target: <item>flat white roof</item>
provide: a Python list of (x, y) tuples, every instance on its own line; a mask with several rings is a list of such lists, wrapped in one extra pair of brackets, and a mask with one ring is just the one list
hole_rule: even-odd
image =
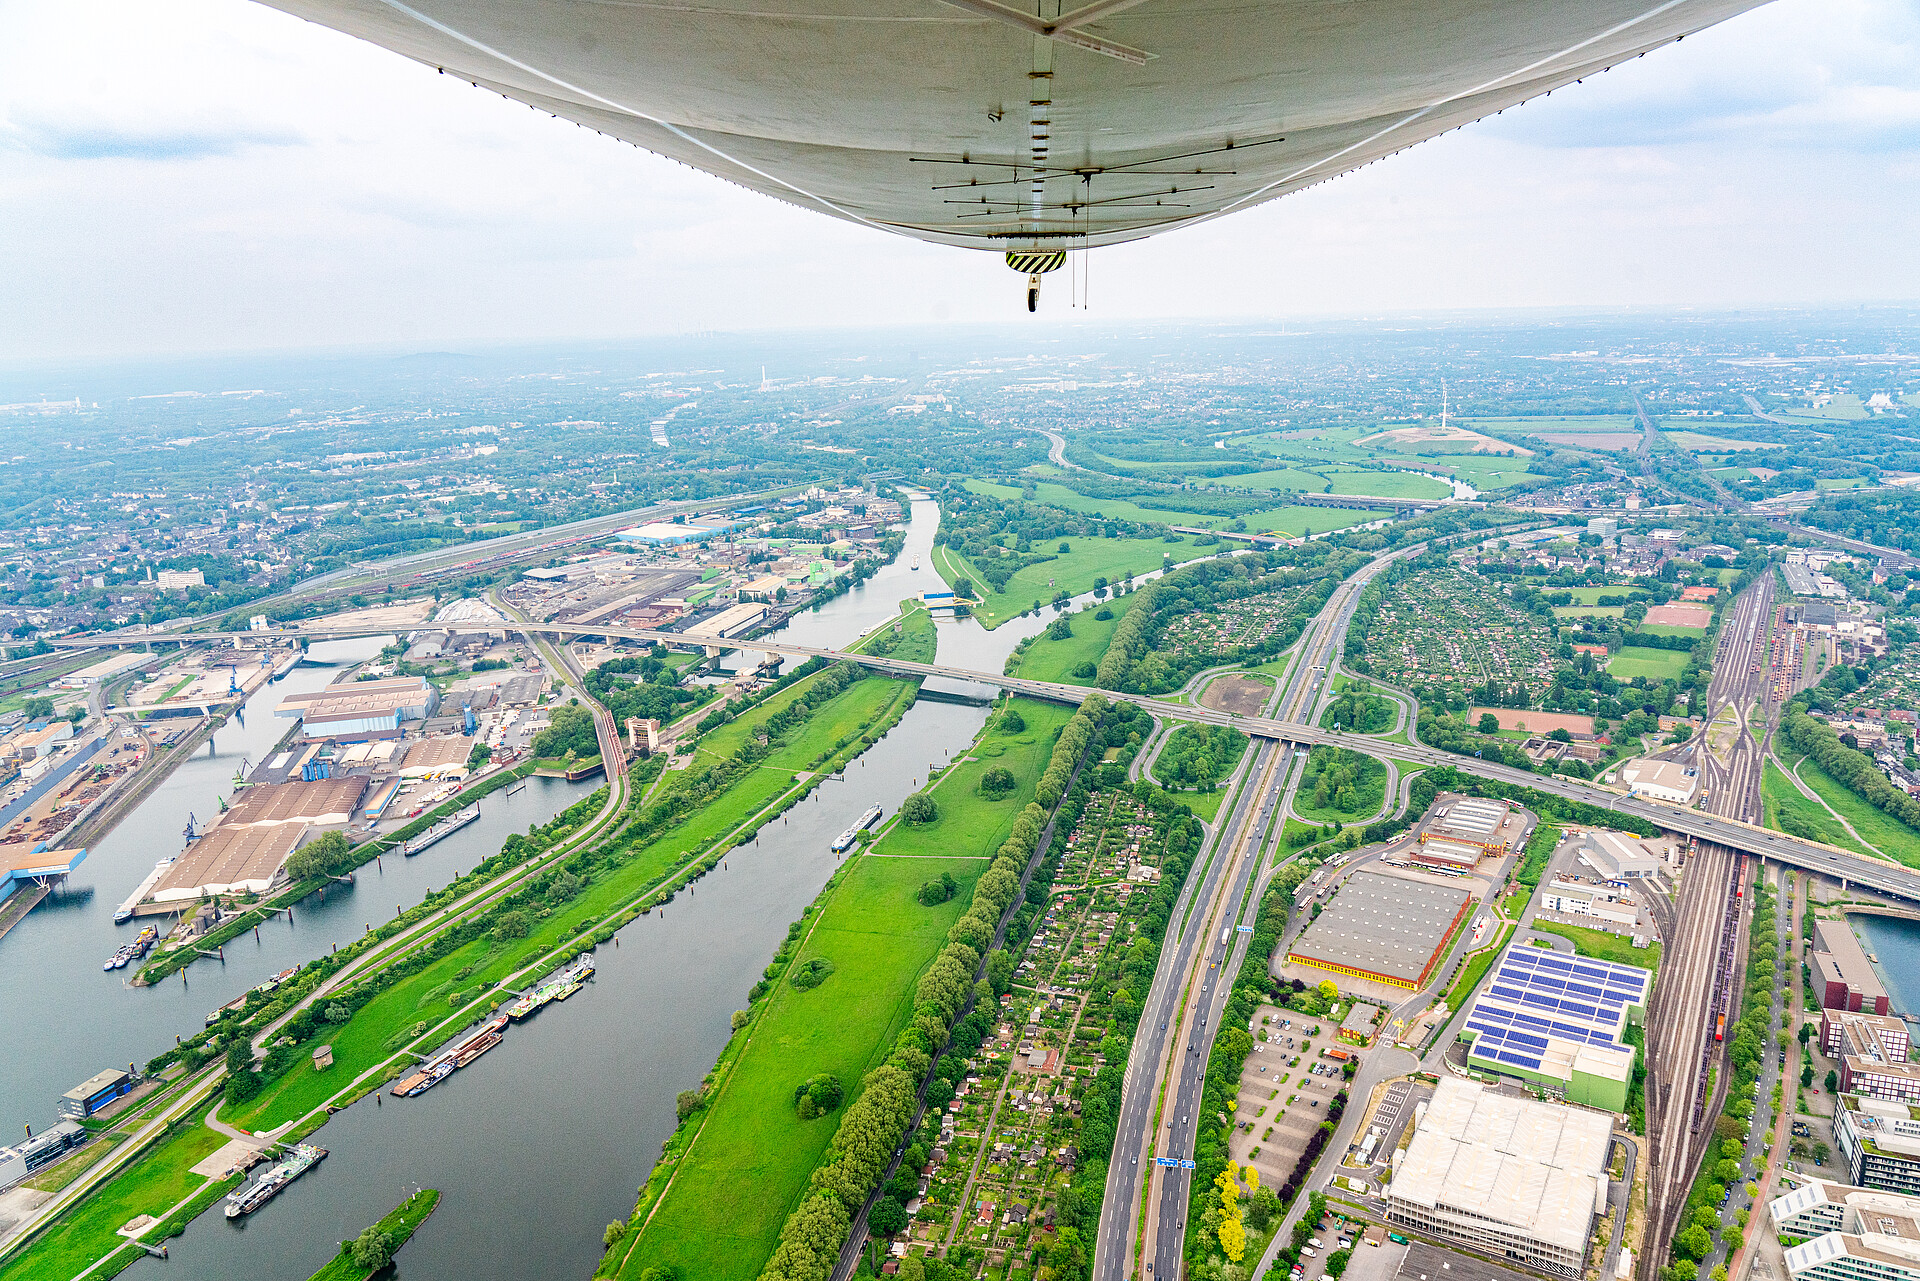
[(1486, 1219), (1547, 1244), (1577, 1253), (1585, 1247), (1594, 1210), (1604, 1192), (1605, 1166), (1612, 1121), (1604, 1114), (1487, 1091), (1478, 1083), (1443, 1076), (1389, 1185), (1391, 1197), (1417, 1205)]

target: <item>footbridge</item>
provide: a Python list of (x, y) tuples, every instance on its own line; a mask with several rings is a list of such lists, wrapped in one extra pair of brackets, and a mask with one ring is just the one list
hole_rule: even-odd
[[(508, 622), (511, 631), (562, 638), (589, 636), (669, 645), (706, 647), (724, 641), (726, 647), (803, 659), (850, 661), (893, 676), (990, 686), (1016, 694), (1078, 705), (1092, 692), (1139, 706), (1164, 720), (1231, 726), (1253, 736), (1304, 747), (1334, 743), (1427, 766), (1443, 766), (1634, 815), (1669, 831), (1711, 842), (1880, 893), (1920, 903), (1920, 872), (1691, 808), (1618, 792), (1578, 780), (1532, 772), (1414, 744), (1388, 743), (1292, 721), (1241, 715), (1144, 696), (873, 655), (756, 639), (725, 639), (701, 634), (615, 626)], [(53, 643), (63, 646), (118, 647), (168, 643), (191, 644), (259, 638), (262, 633), (181, 632), (173, 633), (116, 633), (66, 638)], [(309, 640), (351, 639), (394, 634), (391, 628), (307, 630), (299, 634)]]

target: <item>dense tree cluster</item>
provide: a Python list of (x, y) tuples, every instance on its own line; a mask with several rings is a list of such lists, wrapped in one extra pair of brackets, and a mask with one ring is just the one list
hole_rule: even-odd
[(1808, 755), (1831, 776), (1872, 805), (1911, 828), (1920, 829), (1920, 802), (1890, 782), (1881, 772), (1871, 756), (1843, 743), (1839, 734), (1828, 724), (1808, 714), (1806, 699), (1797, 698), (1788, 704), (1780, 726), (1789, 744), (1795, 749)]
[(1184, 724), (1173, 732), (1152, 765), (1153, 773), (1166, 785), (1176, 788), (1210, 791), (1225, 779), (1242, 757), (1249, 742), (1247, 735), (1229, 726), (1194, 724)]

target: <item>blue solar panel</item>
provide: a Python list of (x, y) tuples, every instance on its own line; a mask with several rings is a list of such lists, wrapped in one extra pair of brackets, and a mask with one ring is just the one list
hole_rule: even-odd
[(1581, 1045), (1620, 1046), (1617, 1034), (1624, 1021), (1625, 1006), (1641, 1003), (1651, 977), (1641, 970), (1586, 958), (1562, 956), (1531, 947), (1516, 947), (1500, 960), (1490, 983), (1469, 1012), (1468, 1025), (1480, 1039), (1475, 1056), (1538, 1071), (1552, 1036)]

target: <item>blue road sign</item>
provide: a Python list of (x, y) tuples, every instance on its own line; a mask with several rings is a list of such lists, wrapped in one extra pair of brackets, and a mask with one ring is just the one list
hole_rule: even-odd
[(1254, 926), (1242, 924), (1237, 927), (1238, 932), (1249, 933), (1254, 933)]
[(1154, 1164), (1169, 1167), (1177, 1166), (1179, 1163), (1178, 1159), (1169, 1157), (1154, 1158)]
[(1183, 1160), (1177, 1163), (1181, 1169), (1192, 1170), (1197, 1169), (1196, 1162), (1189, 1160)]

